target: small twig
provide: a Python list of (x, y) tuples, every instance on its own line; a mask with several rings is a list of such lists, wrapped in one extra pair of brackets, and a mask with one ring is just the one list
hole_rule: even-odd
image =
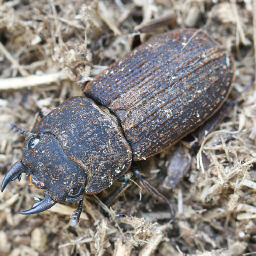
[(233, 14), (235, 15), (237, 28), (237, 32), (239, 33), (241, 41), (242, 41), (243, 45), (248, 45), (249, 42), (248, 39), (246, 39), (244, 31), (242, 27), (242, 26), (239, 15), (237, 9), (236, 2), (235, 0), (231, 0), (231, 6), (233, 10)]
[[(71, 27), (74, 27), (78, 29), (86, 30), (86, 29), (85, 27), (78, 24), (73, 23), (73, 22), (61, 17), (58, 17), (58, 20), (66, 24)], [(51, 16), (48, 17), (54, 19), (55, 19), (55, 16), (53, 15)]]
[[(54, 23), (56, 32), (58, 35), (58, 39), (60, 47), (63, 47), (64, 45), (64, 44), (60, 28), (61, 28), (61, 24), (59, 23), (57, 11), (56, 11), (53, 0), (49, 0), (49, 4), (50, 4), (53, 15)], [(55, 33), (53, 35), (55, 38)]]
[(12, 63), (13, 67), (13, 68), (17, 68), (22, 76), (27, 76), (30, 74), (27, 71), (22, 68), (22, 66), (20, 66), (20, 65), (11, 55), (6, 49), (2, 43), (0, 41), (0, 50), (11, 63)]
[(19, 194), (14, 194), (13, 196), (6, 201), (4, 203), (0, 204), (0, 211), (4, 210), (9, 207), (13, 205), (18, 199), (19, 198)]
[(82, 240), (77, 240), (79, 239), (75, 240), (72, 240), (72, 242), (67, 243), (59, 245), (58, 248), (59, 249), (64, 247), (77, 245), (85, 243), (89, 243), (93, 242), (94, 239), (90, 237), (91, 238), (86, 238)]
[(108, 26), (114, 33), (114, 35), (118, 36), (122, 34), (120, 30), (117, 27), (115, 23), (115, 21), (113, 21), (111, 15), (105, 5), (103, 1), (100, 1), (98, 7), (99, 7), (100, 15), (101, 18)]
[(50, 84), (59, 80), (63, 80), (67, 79), (67, 75), (66, 75), (62, 72), (58, 72), (56, 73), (41, 75), (30, 75), (26, 77), (10, 78), (4, 79), (0, 79), (0, 91), (2, 90), (15, 89), (19, 89), (28, 87), (37, 86), (45, 84)]

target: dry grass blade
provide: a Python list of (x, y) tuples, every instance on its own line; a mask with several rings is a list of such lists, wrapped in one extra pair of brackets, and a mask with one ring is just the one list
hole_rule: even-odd
[(58, 72), (56, 73), (40, 75), (32, 75), (24, 77), (16, 78), (0, 79), (0, 91), (3, 90), (21, 89), (24, 88), (32, 87), (54, 83), (58, 83), (63, 80), (67, 80), (67, 76), (62, 72)]

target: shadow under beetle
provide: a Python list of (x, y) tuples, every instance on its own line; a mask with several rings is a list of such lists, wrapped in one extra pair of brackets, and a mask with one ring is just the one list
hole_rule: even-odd
[[(22, 172), (31, 175), (31, 181), (36, 188), (44, 190), (44, 199), (35, 198), (37, 202), (29, 210), (20, 213), (28, 214), (41, 212), (51, 207), (58, 202), (72, 202), (82, 200), (83, 194), (96, 194), (110, 186), (130, 169), (132, 162), (142, 160), (160, 152), (190, 133), (212, 116), (222, 105), (229, 94), (234, 76), (235, 65), (233, 57), (224, 47), (214, 40), (204, 31), (191, 29), (177, 29), (152, 38), (147, 42), (137, 47), (123, 58), (113, 64), (85, 86), (84, 91), (85, 97), (74, 97), (67, 100), (61, 105), (47, 115), (38, 123), (35, 134), (29, 135), (24, 144), (22, 159), (13, 165), (6, 175), (2, 185), (1, 192), (9, 182), (21, 177)], [(74, 224), (77, 225), (82, 206), (82, 201), (80, 201), (79, 207), (73, 216)]]

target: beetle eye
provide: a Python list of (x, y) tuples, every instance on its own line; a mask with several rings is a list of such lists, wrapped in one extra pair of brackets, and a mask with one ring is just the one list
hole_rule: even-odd
[(80, 187), (76, 187), (71, 189), (68, 194), (69, 197), (76, 197), (82, 194), (83, 193), (82, 186)]
[(31, 139), (28, 144), (28, 148), (31, 149), (32, 149), (39, 143), (40, 139), (40, 137), (38, 136), (36, 136), (32, 138)]

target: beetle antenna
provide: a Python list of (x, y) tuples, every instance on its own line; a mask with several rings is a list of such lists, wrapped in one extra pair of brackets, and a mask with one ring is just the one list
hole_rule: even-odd
[(7, 128), (13, 131), (14, 132), (16, 132), (20, 134), (28, 136), (33, 135), (33, 133), (28, 132), (20, 128), (14, 124), (10, 124), (6, 126), (8, 127)]

